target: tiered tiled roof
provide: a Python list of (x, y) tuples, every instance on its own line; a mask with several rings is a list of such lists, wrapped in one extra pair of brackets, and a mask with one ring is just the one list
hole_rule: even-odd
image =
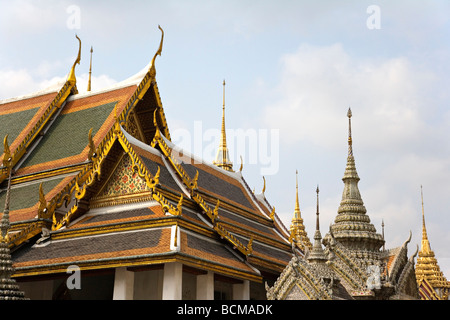
[[(83, 270), (107, 268), (122, 266), (132, 267), (161, 264), (167, 262), (178, 261), (189, 267), (210, 270), (226, 276), (260, 282), (266, 274), (276, 278), (292, 257), (288, 234), (268, 202), (261, 203), (249, 189), (242, 176), (242, 172), (225, 171), (179, 151), (170, 141), (170, 135), (156, 82), (155, 56), (149, 66), (135, 76), (109, 88), (80, 94), (76, 88), (74, 68), (63, 87), (48, 93), (0, 102), (0, 121), (8, 121), (8, 126), (2, 128), (12, 141), (10, 151), (1, 158), (14, 155), (11, 197), (9, 241), (17, 277), (62, 273), (69, 265), (76, 264)], [(16, 153), (32, 131), (37, 132), (26, 146), (26, 152)], [(5, 182), (0, 181), (0, 201), (4, 201)], [(56, 111), (49, 112), (53, 105), (59, 106)], [(35, 123), (43, 124), (39, 130), (35, 129)]]

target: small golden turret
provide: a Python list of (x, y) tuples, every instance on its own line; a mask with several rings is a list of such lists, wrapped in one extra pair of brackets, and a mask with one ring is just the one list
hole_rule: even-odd
[(445, 277), (438, 264), (428, 239), (425, 221), (423, 198), (423, 191), (421, 185), (422, 218), (422, 236), (421, 247), (419, 252), (415, 270), (417, 283), (420, 286), (423, 281), (427, 281), (432, 288), (437, 298), (443, 300), (447, 300), (450, 288), (450, 284)]
[(290, 242), (295, 241), (298, 247), (303, 251), (306, 249), (312, 249), (312, 245), (310, 240), (307, 235), (301, 214), (299, 203), (298, 188), (298, 171), (296, 171), (296, 193), (295, 204), (294, 215), (291, 223), (290, 230)]

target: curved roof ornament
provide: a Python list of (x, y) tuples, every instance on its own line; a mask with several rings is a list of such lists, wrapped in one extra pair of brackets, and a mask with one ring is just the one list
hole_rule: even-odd
[(412, 238), (412, 232), (410, 229), (409, 234), (409, 236), (407, 240), (404, 242), (403, 247), (406, 247), (411, 240)]
[(79, 48), (77, 57), (72, 67), (67, 80), (75, 85), (76, 84), (75, 69), (76, 64), (80, 64), (81, 58), (81, 42), (80, 38), (76, 35), (75, 35), (79, 42)]
[(263, 180), (264, 184), (263, 185), (262, 194), (264, 194), (266, 189), (266, 181), (264, 176), (263, 175)]
[(151, 76), (155, 76), (156, 75), (155, 62), (156, 58), (158, 55), (161, 56), (163, 43), (164, 36), (164, 32), (162, 28), (161, 28), (159, 24), (158, 27), (161, 31), (162, 33), (161, 38), (160, 45), (157, 51), (153, 57), (151, 63), (150, 69), (149, 70), (151, 74)]
[(8, 167), (12, 159), (11, 154), (10, 148), (8, 142), (8, 135), (9, 134), (5, 135), (3, 145), (4, 143), (4, 152), (3, 165), (6, 167)]

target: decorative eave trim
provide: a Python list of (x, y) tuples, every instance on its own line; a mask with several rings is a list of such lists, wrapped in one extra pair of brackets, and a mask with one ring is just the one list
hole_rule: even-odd
[(249, 242), (250, 246), (245, 246), (222, 225), (217, 222), (217, 215), (218, 207), (220, 203), (219, 199), (214, 210), (207, 204), (203, 198), (197, 191), (198, 185), (197, 186), (198, 172), (192, 180), (177, 160), (173, 157), (171, 148), (166, 143), (159, 130), (158, 126), (156, 126), (156, 130), (154, 138), (151, 145), (153, 147), (159, 146), (162, 152), (188, 190), (192, 199), (199, 205), (203, 212), (209, 219), (213, 226), (213, 229), (223, 238), (233, 245), (233, 248), (236, 249), (246, 256), (250, 255), (253, 250), (251, 246), (251, 242)]
[(258, 275), (245, 272), (229, 266), (193, 257), (183, 253), (170, 251), (171, 252), (125, 257), (97, 259), (88, 261), (78, 261), (48, 265), (44, 265), (40, 267), (33, 266), (29, 267), (17, 267), (13, 278), (17, 278), (37, 275), (42, 276), (58, 273), (66, 273), (68, 265), (76, 264), (82, 270), (96, 270), (100, 269), (124, 267), (144, 266), (174, 262), (179, 262), (192, 267), (209, 270), (240, 279), (258, 282), (262, 282), (262, 277)]

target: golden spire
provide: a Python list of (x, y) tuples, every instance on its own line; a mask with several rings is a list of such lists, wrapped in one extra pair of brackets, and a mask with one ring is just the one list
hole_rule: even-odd
[(298, 172), (296, 169), (296, 193), (295, 208), (294, 213), (296, 216), (297, 214), (299, 218), (301, 218), (300, 215), (299, 199), (298, 192)]
[(422, 218), (422, 236), (421, 249), (418, 254), (418, 257), (415, 270), (416, 272), (416, 278), (419, 285), (421, 284), (423, 280), (427, 280), (432, 287), (436, 295), (440, 299), (447, 300), (450, 287), (450, 284), (445, 277), (438, 264), (434, 253), (431, 249), (427, 234), (425, 223), (424, 209), (423, 198), (423, 191), (421, 185)]
[(301, 214), (299, 203), (298, 190), (298, 172), (296, 169), (296, 196), (294, 214), (291, 224), (290, 229), (290, 241), (295, 240), (299, 248), (304, 252), (305, 248), (311, 249), (312, 245), (307, 235)]
[(74, 63), (68, 76), (68, 81), (74, 83), (72, 84), (76, 84), (75, 69), (76, 64), (80, 64), (81, 58), (81, 42), (80, 38), (76, 35), (77, 40), (78, 38), (79, 44), (79, 48), (77, 57)]
[(90, 56), (90, 63), (89, 74), (87, 90), (88, 92), (91, 91), (91, 81), (92, 65), (92, 58), (93, 48), (91, 45)]
[(223, 169), (228, 171), (232, 171), (233, 166), (232, 163), (229, 158), (229, 152), (227, 146), (226, 140), (225, 117), (225, 80), (223, 80), (223, 100), (222, 117), (221, 138), (218, 151), (217, 150), (216, 158), (213, 164)]
[(427, 235), (426, 227), (425, 222), (424, 209), (423, 194), (423, 190), (421, 185), (421, 196), (422, 216), (422, 248), (421, 252), (429, 254), (431, 252), (432, 252), (431, 248)]

